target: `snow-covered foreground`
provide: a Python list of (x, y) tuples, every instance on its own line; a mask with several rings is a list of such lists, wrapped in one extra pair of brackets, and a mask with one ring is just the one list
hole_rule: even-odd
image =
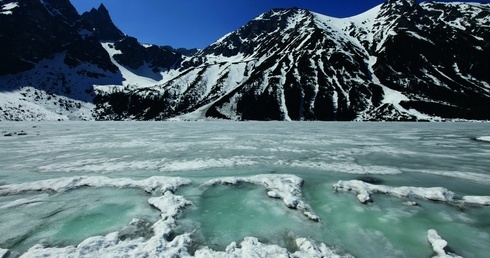
[(483, 257), (490, 252), (490, 171), (490, 145), (480, 139), (488, 134), (489, 123), (471, 123), (418, 124), (410, 123), (331, 123), (241, 122), (210, 121), (206, 122), (108, 122), (0, 123), (0, 257), (122, 257), (340, 257)]

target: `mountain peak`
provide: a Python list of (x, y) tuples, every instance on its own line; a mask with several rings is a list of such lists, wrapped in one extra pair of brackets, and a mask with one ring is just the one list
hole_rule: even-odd
[(82, 17), (94, 30), (95, 35), (101, 40), (117, 41), (125, 37), (125, 34), (120, 31), (114, 24), (110, 16), (108, 11), (105, 6), (101, 4), (98, 9), (92, 8), (90, 12), (86, 12), (82, 14)]
[(302, 27), (312, 20), (312, 15), (309, 11), (297, 8), (289, 8), (287, 9), (272, 9), (260, 15), (237, 30), (224, 36), (203, 50), (199, 55), (208, 55), (212, 54), (218, 56), (230, 57), (243, 55), (243, 57), (250, 57), (264, 51), (270, 47), (275, 48), (281, 45), (287, 45), (286, 40), (284, 36), (287, 31)]
[(99, 12), (103, 12), (108, 14), (108, 10), (107, 9), (103, 3), (101, 3), (98, 9)]

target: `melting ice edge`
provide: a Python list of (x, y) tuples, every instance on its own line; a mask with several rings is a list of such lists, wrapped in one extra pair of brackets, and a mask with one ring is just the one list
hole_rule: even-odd
[[(124, 178), (111, 178), (100, 176), (85, 176), (81, 177), (67, 177), (26, 183), (5, 185), (0, 186), (0, 196), (15, 195), (32, 191), (37, 191), (51, 193), (60, 193), (85, 187), (96, 188), (106, 187), (123, 188), (137, 188), (142, 189), (153, 196), (147, 200), (149, 204), (160, 211), (160, 219), (151, 226), (153, 234), (150, 238), (122, 239), (119, 231), (102, 236), (89, 237), (76, 246), (56, 247), (47, 247), (42, 244), (36, 244), (20, 257), (105, 257), (109, 256), (150, 257), (271, 257), (353, 257), (351, 255), (308, 238), (298, 238), (294, 241), (297, 249), (294, 253), (277, 245), (270, 245), (262, 243), (255, 237), (247, 237), (240, 243), (233, 242), (223, 251), (216, 251), (206, 246), (201, 247), (192, 254), (189, 251), (193, 232), (188, 232), (175, 236), (175, 230), (182, 211), (194, 203), (183, 197), (174, 193), (179, 187), (192, 184), (191, 180), (179, 177), (152, 177), (142, 180), (136, 180)], [(445, 188), (439, 187), (426, 188), (420, 187), (394, 187), (370, 184), (359, 180), (341, 181), (332, 186), (335, 192), (351, 191), (355, 193), (360, 202), (364, 204), (373, 202), (372, 194), (387, 194), (407, 200), (406, 204), (413, 206), (419, 205), (413, 200), (422, 199), (440, 202), (456, 206), (490, 206), (490, 196), (459, 196)], [(247, 183), (264, 187), (268, 196), (272, 198), (281, 199), (288, 208), (302, 212), (306, 218), (321, 224), (321, 218), (314, 214), (309, 204), (305, 200), (302, 189), (303, 179), (294, 175), (275, 175), (266, 174), (247, 177), (229, 177), (213, 179), (198, 187), (212, 187), (216, 185), (237, 185), (241, 183)], [(448, 243), (433, 229), (428, 229), (427, 240), (437, 257), (460, 257), (446, 250)], [(37, 200), (19, 199), (3, 205), (1, 209), (28, 204)], [(127, 227), (136, 229), (141, 223), (138, 219), (134, 219)], [(8, 257), (10, 251), (6, 249), (0, 249), (0, 257)]]

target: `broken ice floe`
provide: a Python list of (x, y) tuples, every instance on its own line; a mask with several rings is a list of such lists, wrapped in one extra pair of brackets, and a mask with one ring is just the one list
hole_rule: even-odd
[(152, 177), (142, 180), (136, 180), (124, 178), (120, 178), (114, 179), (101, 176), (81, 176), (79, 177), (68, 177), (45, 180), (41, 181), (7, 185), (0, 186), (0, 195), (8, 195), (17, 194), (30, 191), (63, 192), (83, 187), (94, 187), (98, 188), (105, 187), (128, 188), (140, 188), (150, 193), (165, 193), (166, 191), (170, 191), (174, 192), (179, 186), (190, 184), (191, 180), (175, 177)]
[[(357, 197), (360, 202), (366, 204), (364, 203), (372, 202), (372, 194), (376, 193), (387, 194), (402, 198), (414, 198), (451, 203), (462, 205), (475, 205), (490, 206), (490, 196), (470, 196), (458, 197), (454, 192), (442, 187), (429, 187), (431, 188), (402, 186), (403, 187), (393, 187), (382, 185), (374, 185), (359, 180), (343, 181), (342, 180), (333, 185), (334, 191), (351, 191), (357, 193)], [(415, 203), (411, 202), (411, 205), (415, 206)]]
[(427, 238), (430, 244), (431, 244), (434, 251), (437, 255), (435, 257), (446, 258), (453, 257), (458, 257), (458, 258), (462, 257), (445, 250), (448, 248), (448, 243), (438, 234), (436, 230), (432, 229), (428, 231), (428, 233)]
[(288, 208), (302, 210), (305, 216), (314, 221), (320, 221), (319, 217), (311, 212), (311, 209), (309, 205), (303, 201), (302, 189), (303, 179), (293, 175), (255, 175), (257, 176), (245, 177), (232, 177), (220, 178), (211, 180), (204, 184), (204, 186), (210, 186), (218, 184), (225, 184), (236, 185), (240, 183), (249, 183), (264, 186), (268, 192), (267, 195), (272, 198), (282, 199)]

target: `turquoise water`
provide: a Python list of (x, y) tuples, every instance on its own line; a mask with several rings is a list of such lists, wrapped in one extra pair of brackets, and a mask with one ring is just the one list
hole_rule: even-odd
[(99, 235), (103, 235), (120, 230), (129, 224), (133, 218), (146, 219), (150, 221), (157, 221), (159, 213), (147, 204), (149, 196), (141, 190), (133, 189), (89, 189), (85, 188), (57, 194), (44, 194), (30, 193), (14, 196), (0, 196), (0, 203), (5, 204), (14, 199), (31, 199), (37, 196), (43, 198), (39, 201), (8, 208), (0, 207), (0, 216), (2, 220), (0, 224), (0, 231), (3, 232), (0, 237), (1, 248), (24, 252), (36, 243), (43, 243), (49, 246), (57, 246), (76, 245), (88, 237)]
[[(371, 205), (360, 204), (354, 193), (344, 192), (334, 193), (332, 187), (338, 180), (369, 179), (381, 184), (391, 186), (445, 187), (461, 196), (472, 195), (490, 196), (490, 143), (473, 140), (477, 137), (490, 135), (490, 123), (353, 123), (209, 122), (80, 122), (58, 123), (0, 123), (0, 132), (27, 132), (26, 136), (0, 137), (0, 186), (71, 176), (106, 176), (112, 178), (146, 179), (152, 176), (177, 176), (190, 179), (193, 183), (176, 191), (194, 203), (179, 216), (177, 233), (192, 232), (193, 244), (190, 250), (204, 246), (223, 251), (232, 241), (239, 242), (246, 236), (255, 236), (264, 243), (280, 245), (294, 251), (293, 238), (307, 237), (358, 257), (430, 257), (433, 252), (427, 240), (427, 230), (436, 229), (456, 253), (465, 257), (485, 257), (490, 251), (490, 207), (463, 207), (416, 199), (420, 206), (409, 206), (404, 203), (409, 200), (376, 194)], [(0, 195), (0, 232), (0, 248), (9, 249), (18, 254), (39, 242), (52, 246), (76, 245), (89, 237), (122, 230), (134, 218), (143, 218), (151, 222), (158, 220), (159, 212), (147, 203), (151, 195), (140, 189), (105, 188), (84, 188), (58, 193), (47, 191)], [(250, 184), (228, 185), (205, 187), (200, 184), (212, 179), (230, 176), (249, 176), (258, 174), (294, 174), (304, 179), (303, 197), (322, 222), (309, 221), (300, 211), (288, 209), (281, 200), (269, 198), (264, 187)]]

